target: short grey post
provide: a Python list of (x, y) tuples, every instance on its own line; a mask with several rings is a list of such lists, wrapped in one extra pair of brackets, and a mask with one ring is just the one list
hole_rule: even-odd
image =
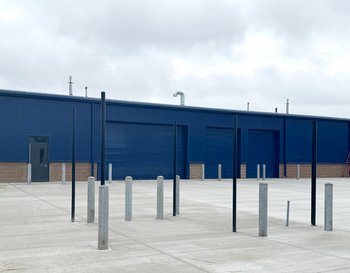
[(65, 184), (66, 172), (66, 166), (64, 162), (62, 165), (62, 184)]
[(27, 168), (27, 184), (31, 184), (31, 163), (28, 163)]
[(204, 181), (205, 177), (205, 164), (202, 164), (202, 172), (201, 181)]
[(221, 164), (218, 164), (218, 181), (221, 181), (221, 175), (222, 171)]
[(297, 180), (301, 179), (300, 178), (300, 166), (298, 163), (297, 168)]
[(163, 219), (164, 201), (164, 180), (163, 176), (158, 176), (157, 179), (157, 219)]
[(108, 229), (109, 223), (108, 219), (109, 211), (109, 187), (105, 185), (101, 185), (99, 188), (99, 205), (98, 226), (98, 250), (107, 250), (108, 248)]
[(260, 183), (259, 186), (259, 236), (267, 236), (267, 225), (268, 207), (268, 184), (266, 183)]
[(180, 176), (178, 175), (176, 175), (176, 214), (179, 214), (180, 200)]
[(88, 184), (87, 205), (87, 223), (94, 223), (95, 215), (95, 178), (91, 176), (89, 177), (88, 178)]
[(329, 183), (326, 183), (325, 186), (325, 195), (324, 214), (324, 230), (327, 231), (332, 231), (333, 229), (333, 184)]
[(125, 221), (131, 221), (132, 219), (132, 178), (131, 176), (127, 176), (125, 180)]
[(260, 180), (260, 164), (257, 164), (257, 180)]
[(109, 171), (108, 180), (109, 178), (108, 182), (111, 183), (112, 183), (112, 163), (109, 163)]
[(266, 176), (266, 166), (267, 165), (263, 164), (263, 178), (261, 179), (265, 180)]
[(286, 226), (289, 226), (289, 215), (290, 205), (290, 201), (287, 201), (287, 211), (286, 222)]

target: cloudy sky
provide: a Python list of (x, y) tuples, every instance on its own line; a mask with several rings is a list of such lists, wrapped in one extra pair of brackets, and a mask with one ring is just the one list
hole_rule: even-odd
[(48, 1), (44, 0), (0, 0), (0, 89), (5, 89), (60, 94), (68, 94), (68, 76), (73, 76), (73, 94), (84, 97), (84, 88), (88, 85), (88, 96), (100, 98), (100, 91), (105, 90), (107, 98), (132, 101), (179, 104), (181, 98), (172, 95), (177, 89), (185, 92), (185, 104), (189, 106), (246, 110), (249, 101), (251, 111), (274, 112), (277, 106), (279, 112), (285, 112), (287, 97), (290, 101), (290, 114), (320, 115), (350, 118), (350, 0), (236, 0), (73, 0)]

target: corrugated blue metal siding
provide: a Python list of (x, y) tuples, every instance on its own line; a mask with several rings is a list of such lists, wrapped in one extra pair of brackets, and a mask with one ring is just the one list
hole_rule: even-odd
[[(117, 123), (107, 122), (106, 151), (106, 179), (108, 179), (108, 164), (113, 163), (113, 179), (118, 180), (125, 179), (126, 176), (131, 176), (135, 179), (156, 179), (158, 175), (162, 175), (166, 179), (171, 179), (173, 176), (173, 141), (174, 139), (173, 126), (144, 124), (126, 123)], [(186, 128), (182, 126), (178, 126), (177, 151), (177, 174), (183, 178), (187, 178), (186, 173), (186, 141), (187, 139)]]
[(275, 131), (255, 130), (249, 130), (248, 135), (248, 160), (246, 168), (246, 174), (247, 178), (257, 178), (257, 164), (260, 164), (261, 174), (262, 177), (262, 165), (265, 164), (266, 166), (266, 178), (279, 178), (279, 162), (278, 158), (279, 150), (278, 152), (279, 142), (279, 132)]
[[(233, 129), (221, 128), (206, 128), (206, 149), (205, 172), (205, 178), (218, 178), (218, 164), (222, 164), (222, 178), (233, 178)], [(238, 177), (240, 177), (240, 168), (238, 168)], [(238, 141), (238, 148), (240, 145), (240, 141)]]

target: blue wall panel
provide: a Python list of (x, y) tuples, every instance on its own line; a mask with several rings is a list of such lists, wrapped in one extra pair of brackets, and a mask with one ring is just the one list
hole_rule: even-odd
[(278, 178), (279, 176), (279, 132), (275, 131), (255, 130), (249, 130), (248, 137), (248, 160), (246, 168), (246, 178), (257, 178), (257, 164), (260, 164), (261, 176), (262, 178), (262, 165), (265, 164), (266, 166), (266, 178)]
[[(221, 164), (222, 168), (222, 178), (233, 178), (233, 129), (219, 128), (206, 128), (206, 149), (205, 172), (205, 178), (218, 178), (218, 164)], [(238, 147), (240, 147), (240, 137), (238, 137)], [(240, 177), (240, 167), (238, 170), (238, 177)], [(240, 158), (240, 155), (237, 157)], [(239, 164), (240, 166), (240, 159)]]
[(287, 163), (296, 164), (300, 163), (301, 164), (311, 164), (312, 142), (312, 120), (296, 119), (289, 118), (287, 121)]
[[(125, 179), (126, 176), (131, 176), (135, 179), (156, 179), (158, 175), (162, 175), (166, 179), (171, 179), (173, 175), (173, 126), (152, 125), (148, 124), (120, 123), (115, 123), (107, 122), (106, 150), (106, 178), (108, 178), (108, 164), (113, 163), (113, 179)], [(178, 148), (177, 173), (181, 177), (186, 178), (186, 142), (187, 136), (185, 127), (178, 126), (178, 139), (177, 144)]]
[(0, 97), (0, 124), (1, 128), (0, 133), (0, 161), (7, 162), (17, 161), (17, 136), (16, 138), (17, 130), (16, 131), (17, 123), (17, 102), (15, 98), (7, 97)]
[(348, 154), (348, 138), (349, 140), (348, 131), (348, 123), (342, 122), (318, 121), (317, 142), (318, 147), (317, 152), (317, 157), (318, 163), (331, 164), (345, 164)]

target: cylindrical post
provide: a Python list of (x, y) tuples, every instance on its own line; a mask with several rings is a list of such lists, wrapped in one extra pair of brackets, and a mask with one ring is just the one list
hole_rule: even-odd
[(176, 181), (177, 163), (177, 123), (175, 120), (174, 125), (174, 148), (173, 157), (174, 155), (173, 164), (173, 216), (176, 216)]
[(266, 178), (266, 166), (267, 165), (263, 164), (263, 178), (261, 179), (265, 180)]
[(204, 181), (205, 177), (205, 164), (202, 164), (202, 172), (201, 181)]
[(180, 177), (178, 174), (176, 177), (176, 214), (179, 214), (180, 208), (179, 210), (180, 204)]
[(108, 177), (110, 185), (112, 182), (112, 163), (109, 163), (109, 176)]
[(73, 131), (72, 150), (72, 189), (71, 208), (71, 222), (75, 222), (75, 170), (76, 152), (76, 109), (74, 106), (73, 111)]
[(90, 176), (89, 178), (88, 176), (88, 188), (87, 201), (88, 203), (87, 208), (87, 223), (94, 223), (95, 215), (95, 178)]
[(257, 164), (257, 180), (260, 180), (260, 164)]
[(127, 176), (125, 180), (125, 221), (131, 221), (132, 219), (132, 178), (131, 176)]
[(259, 236), (267, 236), (267, 225), (268, 207), (268, 184), (266, 183), (260, 183), (259, 186)]
[(221, 177), (222, 169), (221, 164), (218, 164), (218, 181), (221, 181)]
[(99, 205), (98, 226), (98, 250), (107, 250), (108, 248), (108, 233), (109, 219), (108, 221), (109, 213), (109, 190), (108, 186), (104, 185), (103, 185), (99, 187)]
[(163, 219), (164, 201), (164, 180), (163, 176), (158, 176), (157, 179), (157, 219)]
[(317, 172), (316, 174), (317, 168), (317, 121), (313, 121), (312, 132), (312, 172), (311, 177), (312, 175), (311, 184), (311, 223), (314, 227), (316, 224), (316, 182)]
[(101, 185), (105, 185), (105, 153), (106, 135), (106, 109), (105, 92), (101, 92)]
[(290, 205), (290, 201), (287, 201), (287, 211), (286, 222), (286, 226), (289, 226), (289, 215)]
[(27, 184), (31, 184), (31, 163), (28, 163), (27, 168)]
[(300, 166), (298, 163), (297, 168), (297, 180), (301, 179), (300, 178)]
[(62, 184), (65, 184), (66, 172), (66, 166), (64, 162), (62, 165)]
[(238, 164), (238, 114), (233, 117), (233, 167), (233, 177), (232, 198), (232, 228), (235, 233), (237, 229), (236, 225), (237, 215), (237, 184)]
[(333, 229), (333, 184), (329, 183), (326, 183), (325, 186), (325, 194), (324, 217), (324, 230), (327, 231), (332, 231)]

